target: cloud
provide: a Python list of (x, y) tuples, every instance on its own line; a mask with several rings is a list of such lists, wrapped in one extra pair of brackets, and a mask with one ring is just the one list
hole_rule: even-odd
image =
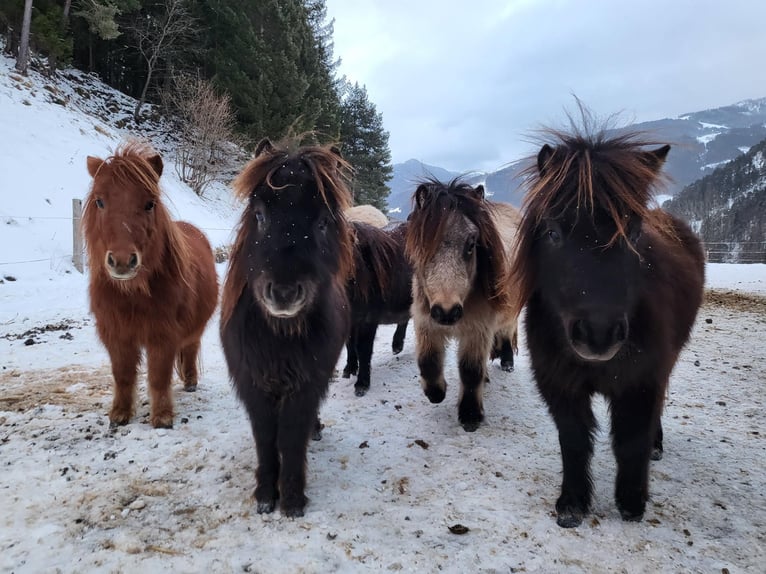
[(450, 3), (429, 0), (372, 2), (328, 0), (328, 13), (335, 18), (336, 54), (343, 59), (340, 71), (366, 86), (390, 133), (390, 144), (395, 162), (413, 157), (454, 170), (493, 169), (535, 150), (523, 140), (530, 131), (543, 124), (563, 125), (564, 110), (574, 108), (574, 93), (600, 116), (621, 112), (626, 122), (668, 117), (766, 95), (766, 77), (759, 69), (766, 59), (765, 4), (737, 0), (726, 2), (683, 0), (606, 3), (569, 0), (500, 3), (492, 0)]

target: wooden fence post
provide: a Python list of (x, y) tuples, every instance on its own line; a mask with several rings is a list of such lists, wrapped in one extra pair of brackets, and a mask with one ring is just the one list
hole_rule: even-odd
[(83, 240), (81, 227), (82, 209), (82, 201), (79, 199), (73, 198), (72, 202), (73, 216), (73, 263), (75, 267), (80, 273), (84, 273), (83, 252)]

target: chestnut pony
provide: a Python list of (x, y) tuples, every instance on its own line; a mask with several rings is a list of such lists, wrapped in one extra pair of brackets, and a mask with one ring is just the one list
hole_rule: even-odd
[(353, 234), (343, 212), (352, 203), (347, 181), (350, 168), (333, 146), (275, 146), (267, 139), (257, 145), (254, 157), (234, 181), (235, 194), (246, 203), (232, 253), (223, 291), (221, 322), (221, 338), (229, 372), (239, 398), (248, 412), (258, 455), (255, 496), (258, 513), (272, 513), (278, 501), (284, 516), (302, 516), (305, 508), (306, 457), (309, 438), (317, 426), (320, 403), (326, 394), (335, 365), (350, 332), (351, 316), (346, 287), (353, 264)]
[(703, 296), (704, 257), (699, 240), (685, 223), (648, 205), (670, 145), (651, 149), (635, 133), (607, 137), (604, 132), (593, 134), (575, 129), (573, 134), (551, 131), (553, 142), (542, 147), (535, 164), (527, 170), (529, 186), (512, 275), (519, 284), (519, 306), (526, 304), (526, 333), (532, 367), (538, 388), (557, 426), (563, 464), (562, 490), (556, 504), (559, 527), (579, 526), (591, 503), (592, 485), (589, 468), (596, 422), (591, 407), (591, 395), (601, 393), (610, 404), (612, 444), (617, 463), (615, 499), (623, 520), (641, 521), (647, 500), (649, 460), (662, 457), (661, 413), (671, 371), (689, 335)]
[(148, 365), (148, 385), (151, 402), (150, 422), (154, 428), (171, 428), (174, 416), (171, 383), (174, 363), (187, 391), (195, 391), (198, 381), (197, 362), (201, 336), (217, 304), (218, 286), (212, 249), (202, 232), (189, 223), (173, 221), (162, 201), (159, 181), (163, 168), (161, 157), (145, 143), (127, 142), (106, 160), (91, 156), (87, 157), (87, 168), (93, 179), (92, 188), (85, 201), (83, 227), (90, 267), (89, 294), (98, 334), (110, 355), (115, 391), (109, 418), (113, 425), (125, 425), (133, 415), (137, 374), (142, 348), (146, 350)]

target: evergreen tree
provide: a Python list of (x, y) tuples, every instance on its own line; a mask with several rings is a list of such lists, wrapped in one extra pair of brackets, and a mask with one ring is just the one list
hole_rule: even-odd
[(366, 88), (357, 83), (353, 85), (346, 83), (340, 109), (341, 128), (340, 133), (341, 150), (346, 160), (350, 162), (354, 169), (352, 188), (355, 204), (370, 204), (384, 211), (387, 209), (386, 200), (390, 190), (386, 183), (392, 178), (391, 154), (388, 144), (389, 133), (383, 129), (382, 115), (378, 113), (374, 104), (369, 101)]

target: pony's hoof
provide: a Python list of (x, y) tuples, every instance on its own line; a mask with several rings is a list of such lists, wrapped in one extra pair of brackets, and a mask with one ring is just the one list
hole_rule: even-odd
[(564, 528), (572, 528), (580, 526), (584, 518), (584, 514), (578, 511), (572, 510), (568, 510), (563, 512), (559, 512), (557, 516), (557, 526)]
[(392, 344), (392, 354), (397, 355), (401, 353), (403, 349), (403, 344)]
[(619, 510), (623, 521), (630, 522), (642, 522), (644, 512), (642, 511), (638, 512), (634, 512), (630, 511), (620, 508)]
[(463, 428), (466, 432), (474, 432), (478, 429), (480, 425), (480, 424), (479, 420), (475, 422), (469, 422), (461, 423)]
[(110, 424), (110, 428), (127, 425), (132, 415), (131, 411), (124, 411), (120, 409), (112, 409), (109, 414)]
[(156, 429), (173, 429), (173, 415), (153, 415), (150, 420), (152, 427)]
[(317, 421), (311, 435), (312, 440), (316, 441), (320, 441), (322, 438), (322, 431), (324, 428), (324, 424), (320, 423), (322, 422)]
[(341, 376), (343, 377), (341, 378), (349, 379), (351, 375), (351, 370), (347, 368), (344, 368), (344, 369)]
[(446, 395), (446, 388), (441, 388), (433, 386), (429, 386), (424, 389), (424, 393), (431, 403), (437, 404), (442, 402)]
[(194, 384), (184, 385), (184, 391), (187, 392), (195, 392), (197, 389), (197, 385), (196, 383)]
[(286, 508), (282, 508), (281, 511), (284, 516), (290, 518), (296, 518), (304, 516), (304, 507), (288, 507)]
[(355, 393), (355, 396), (360, 397), (361, 397), (365, 396), (369, 389), (369, 386), (361, 386), (355, 385), (354, 389)]
[(275, 508), (275, 500), (266, 500), (264, 501), (258, 501), (257, 503), (256, 510), (258, 514), (268, 514), (273, 512)]
[(512, 362), (508, 363), (510, 362), (501, 361), (501, 365), (500, 366), (503, 371), (508, 372), (512, 372), (514, 369), (514, 365)]
[(660, 461), (663, 457), (663, 450), (657, 447), (653, 448), (650, 456), (651, 460), (656, 461)]

